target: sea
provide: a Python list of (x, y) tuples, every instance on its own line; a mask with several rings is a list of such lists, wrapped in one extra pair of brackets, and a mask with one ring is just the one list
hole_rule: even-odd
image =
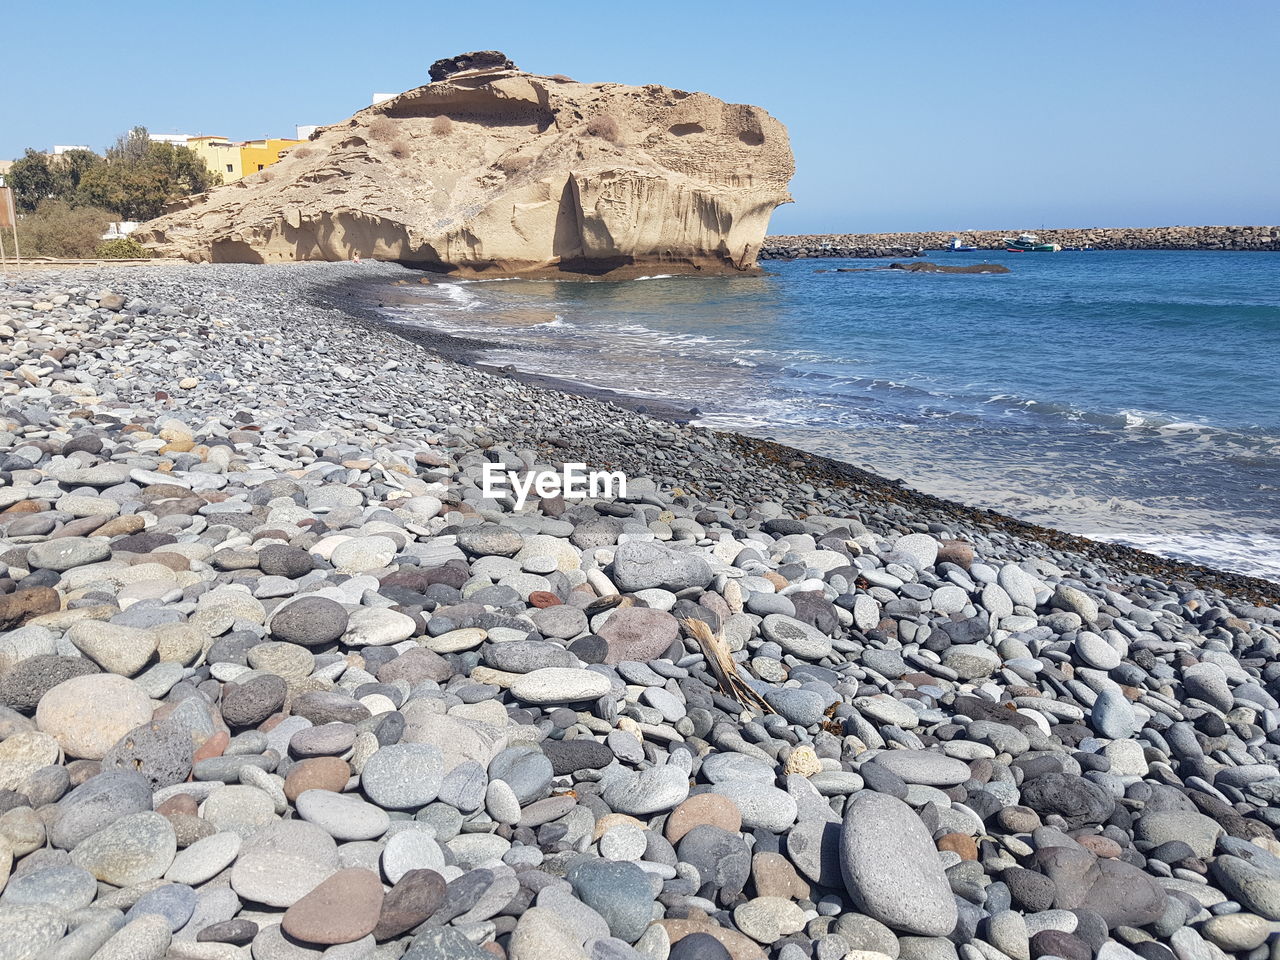
[(702, 278), (655, 276), (624, 282), (499, 280), (439, 282), (413, 289), (413, 300), (387, 309), (394, 322), (490, 341), (481, 360), (696, 409), (698, 424), (780, 441), (866, 468), (922, 491), (1061, 530), (1280, 582), (1280, 252), (1084, 251), (1054, 253), (931, 253), (929, 260), (944, 264), (1003, 263), (1009, 274), (932, 274), (883, 269), (890, 261), (824, 259), (766, 263), (760, 277)]

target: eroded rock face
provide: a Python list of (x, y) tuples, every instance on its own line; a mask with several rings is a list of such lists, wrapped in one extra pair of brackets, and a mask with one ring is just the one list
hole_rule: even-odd
[(300, 260), (386, 259), (463, 276), (590, 274), (622, 277), (647, 273), (728, 273), (753, 270), (773, 208), (790, 200), (786, 187), (795, 167), (784, 126), (762, 109), (656, 85), (589, 84), (521, 72), (494, 51), (441, 60), (431, 69), (445, 79), (417, 88), (323, 129), (267, 170), (190, 199), (183, 208), (148, 223), (134, 235), (161, 255), (216, 262), (274, 262)]

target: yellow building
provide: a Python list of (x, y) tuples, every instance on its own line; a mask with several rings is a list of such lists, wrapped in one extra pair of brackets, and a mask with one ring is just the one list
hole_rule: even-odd
[(196, 136), (188, 139), (186, 146), (198, 156), (209, 170), (221, 174), (223, 183), (230, 183), (240, 179), (243, 175), (243, 171), (240, 145), (218, 136)]
[(300, 140), (279, 138), (267, 138), (269, 139), (247, 141), (240, 145), (241, 175), (246, 176), (265, 169), (280, 160), (282, 153), (304, 142)]

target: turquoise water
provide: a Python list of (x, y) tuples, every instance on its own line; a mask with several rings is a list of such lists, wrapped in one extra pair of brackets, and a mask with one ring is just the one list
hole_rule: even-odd
[[(486, 358), (596, 386), (672, 400), (699, 409), (699, 422), (781, 440), (898, 478), (916, 488), (1066, 530), (1280, 581), (1280, 253), (1098, 252), (990, 255), (1013, 270), (1008, 275), (937, 275), (882, 271), (836, 273), (838, 267), (869, 268), (885, 262), (830, 260), (767, 264), (764, 277), (721, 279), (656, 278), (625, 283), (498, 281), (440, 284), (421, 290), (421, 304), (395, 310), (397, 320), (482, 337), (502, 345)], [(939, 253), (930, 259), (955, 264), (981, 262), (980, 255)]]

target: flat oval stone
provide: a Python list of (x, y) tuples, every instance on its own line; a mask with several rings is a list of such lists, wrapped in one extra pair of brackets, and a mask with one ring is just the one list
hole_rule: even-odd
[(291, 906), (339, 868), (337, 847), (333, 838), (318, 826), (304, 821), (273, 821), (260, 827), (245, 839), (241, 852), (232, 868), (230, 878), (232, 890), (243, 898), (279, 908)]
[(367, 870), (353, 868), (340, 870), (329, 876), (304, 897), (289, 907), (282, 918), (281, 927), (286, 934), (308, 943), (327, 945), (350, 943), (369, 935), (377, 926), (384, 899), (382, 884), (377, 875)]
[(366, 840), (375, 839), (387, 831), (390, 821), (385, 811), (356, 797), (313, 788), (300, 794), (295, 803), (299, 817), (322, 828), (334, 838), (343, 841)]
[(127, 886), (162, 877), (171, 864), (176, 854), (177, 840), (174, 829), (167, 818), (154, 812), (141, 812), (126, 816), (89, 837), (72, 851), (72, 861), (102, 881), (119, 887)]
[(584, 668), (566, 668), (548, 667), (521, 675), (511, 686), (511, 692), (517, 699), (538, 705), (570, 703), (598, 699), (606, 695), (612, 687), (606, 676)]

